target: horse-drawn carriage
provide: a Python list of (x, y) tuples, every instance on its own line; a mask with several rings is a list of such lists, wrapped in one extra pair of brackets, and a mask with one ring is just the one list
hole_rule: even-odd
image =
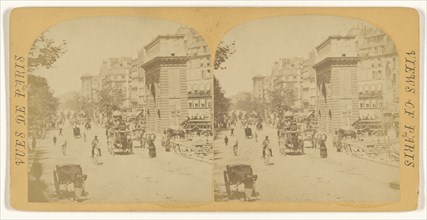
[[(62, 198), (66, 197), (71, 194), (74, 196), (79, 196), (88, 194), (84, 190), (84, 183), (87, 179), (87, 175), (83, 174), (81, 166), (76, 164), (65, 164), (63, 165), (56, 165), (56, 170), (53, 170), (53, 174), (55, 190), (58, 198)], [(83, 190), (80, 195), (75, 195), (77, 187)], [(68, 191), (68, 186), (73, 184), (74, 192)]]
[[(253, 171), (251, 166), (246, 164), (234, 164), (232, 165), (227, 165), (225, 170), (224, 171), (224, 181), (228, 199), (240, 198), (242, 193), (243, 194), (245, 193), (240, 191), (239, 190), (239, 184), (240, 186), (248, 175), (252, 177), (255, 182), (257, 178), (257, 175), (253, 175)], [(234, 185), (234, 189), (230, 188)], [(254, 192), (252, 192), (256, 194), (258, 193)]]
[(253, 136), (252, 129), (248, 127), (247, 126), (244, 130), (245, 136), (246, 139), (250, 139), (254, 137)]
[(109, 138), (108, 149), (110, 153), (110, 154), (114, 155), (118, 152), (127, 154), (131, 154), (133, 151), (132, 139), (131, 136), (130, 131), (126, 130), (112, 129), (109, 132)]
[(284, 155), (289, 154), (304, 154), (304, 140), (303, 136), (299, 130), (297, 129), (297, 125), (294, 123), (287, 126), (289, 127), (279, 128), (279, 147), (280, 153)]

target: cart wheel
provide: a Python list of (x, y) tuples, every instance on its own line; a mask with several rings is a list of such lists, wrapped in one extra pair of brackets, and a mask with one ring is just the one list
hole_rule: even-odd
[(227, 173), (228, 172), (224, 171), (224, 178), (225, 186), (228, 198), (229, 199), (231, 199), (231, 193), (230, 184), (227, 177)]
[(62, 198), (62, 196), (60, 192), (59, 182), (58, 180), (57, 171), (55, 170), (53, 170), (53, 176), (54, 180), (55, 190), (57, 194), (58, 198)]

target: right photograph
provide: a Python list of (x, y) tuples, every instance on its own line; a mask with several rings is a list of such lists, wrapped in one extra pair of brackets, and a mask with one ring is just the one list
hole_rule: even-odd
[(308, 15), (300, 15), (254, 20), (234, 28), (225, 35), (216, 52), (214, 67), (214, 193), (216, 202), (394, 202), (400, 200), (399, 144), (399, 71), (398, 53), (391, 37), (373, 24), (345, 17)]

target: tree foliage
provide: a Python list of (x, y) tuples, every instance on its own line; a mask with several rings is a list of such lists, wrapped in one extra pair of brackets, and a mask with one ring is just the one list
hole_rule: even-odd
[[(225, 93), (222, 88), (220, 84), (218, 79), (214, 76), (214, 108), (215, 122), (219, 122), (219, 121), (223, 120), (223, 116), (227, 115), (231, 105), (231, 102), (229, 98), (225, 97)], [(214, 70), (221, 69), (226, 69), (222, 65), (235, 51), (235, 41), (230, 44), (226, 44), (223, 42), (221, 42), (217, 49), (215, 57), (214, 66)]]
[(41, 67), (43, 67), (47, 69), (51, 68), (54, 63), (66, 52), (66, 44), (65, 40), (60, 43), (55, 42), (55, 40), (46, 37), (44, 33), (35, 40), (30, 50), (28, 58), (28, 67), (29, 73)]
[(235, 43), (233, 40), (233, 42), (229, 44), (223, 43), (225, 42), (220, 42), (219, 46), (218, 46), (215, 54), (214, 67), (215, 70), (220, 69), (225, 69), (227, 68), (221, 65), (231, 56), (231, 55), (235, 53)]
[(255, 112), (257, 115), (263, 117), (265, 111), (266, 105), (267, 104), (262, 101), (264, 100), (255, 97), (249, 92), (242, 92), (238, 94), (237, 94), (234, 100), (235, 100), (235, 108), (239, 110), (245, 111), (251, 113)]
[(64, 101), (64, 107), (75, 112), (79, 112), (83, 111), (87, 116), (91, 116), (93, 114), (94, 106), (93, 102), (90, 101), (90, 99), (84, 97), (78, 92), (73, 92), (71, 96), (72, 97), (70, 97)]
[(228, 112), (230, 108), (231, 103), (229, 98), (225, 97), (225, 94), (220, 84), (218, 79), (214, 76), (214, 110), (215, 120), (220, 119), (222, 116), (227, 115)]
[(98, 96), (97, 106), (100, 112), (109, 118), (111, 118), (113, 111), (118, 110), (120, 110), (120, 105), (121, 107), (125, 99), (125, 95), (121, 88), (117, 87), (103, 87), (99, 92), (99, 98)]
[(53, 93), (50, 88), (46, 79), (42, 77), (29, 74), (28, 77), (29, 88), (28, 91), (28, 105), (29, 113), (30, 133), (32, 134), (40, 132), (40, 130), (47, 126), (47, 122), (48, 123), (55, 117), (59, 102), (57, 98), (53, 96)]
[(281, 88), (280, 88), (273, 90), (270, 94), (270, 100), (269, 107), (272, 112), (281, 120), (283, 116), (286, 111), (290, 111), (294, 105), (296, 98), (294, 91), (291, 89)]

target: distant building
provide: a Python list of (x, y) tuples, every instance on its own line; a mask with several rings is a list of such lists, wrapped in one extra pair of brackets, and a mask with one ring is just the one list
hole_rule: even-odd
[(94, 99), (93, 94), (93, 82), (94, 76), (90, 75), (86, 74), (88, 75), (83, 75), (80, 77), (82, 84), (81, 95), (85, 98), (89, 100), (93, 100)]
[(302, 90), (301, 79), (301, 71), (303, 67), (303, 58), (294, 57), (292, 58), (283, 58), (276, 62), (275, 63), (272, 70), (272, 76), (271, 74), (274, 89), (289, 89), (293, 90), (296, 100), (293, 107), (297, 108), (301, 107)]
[(183, 121), (187, 119), (188, 113), (187, 76), (187, 57), (184, 48), (184, 35), (159, 35), (144, 47), (144, 54), (146, 58), (141, 66), (145, 73), (146, 99), (146, 109), (147, 129), (156, 132), (162, 132), (168, 128), (178, 128)]
[(315, 65), (313, 67), (316, 72), (316, 81), (318, 93), (317, 104), (316, 110), (319, 129), (324, 132), (332, 133), (338, 129), (342, 128), (346, 129), (350, 129), (353, 122), (359, 118), (358, 79), (357, 81), (358, 69), (358, 63), (360, 59), (357, 55), (354, 36), (331, 36), (316, 47), (317, 57)]
[(102, 88), (107, 89), (117, 89), (121, 91), (125, 98), (124, 107), (129, 108), (130, 106), (130, 99), (129, 101), (130, 93), (130, 80), (129, 73), (131, 66), (131, 58), (127, 57), (118, 57), (114, 58), (105, 59), (102, 64), (99, 76), (101, 81)]
[(265, 80), (266, 76), (263, 76), (259, 74), (257, 75), (256, 75), (252, 78), (253, 84), (253, 96), (258, 99), (263, 100), (265, 100), (267, 95), (269, 95), (265, 93)]
[(315, 53), (313, 50), (309, 55), (308, 59), (304, 60), (303, 65), (303, 67), (301, 71), (301, 79), (302, 83), (301, 86), (302, 91), (301, 92), (301, 103), (303, 108), (312, 110), (315, 109), (317, 99), (316, 80), (316, 71), (312, 68), (315, 63)]

